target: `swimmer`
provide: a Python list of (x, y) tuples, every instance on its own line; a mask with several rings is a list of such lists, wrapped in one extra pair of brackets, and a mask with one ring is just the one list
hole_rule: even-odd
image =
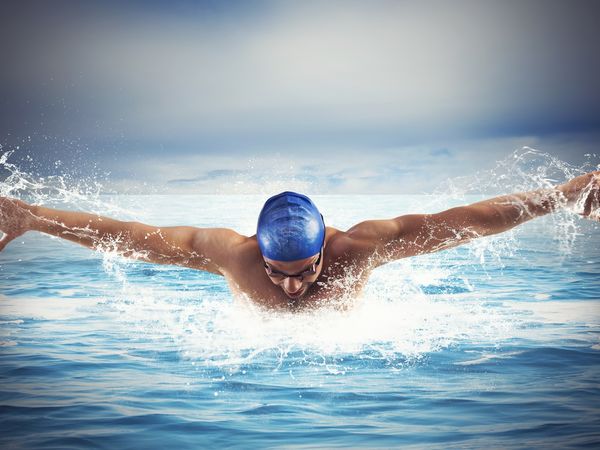
[(292, 192), (283, 192), (267, 200), (259, 215), (256, 235), (248, 237), (227, 228), (157, 227), (135, 222), (126, 222), (87, 213), (57, 210), (29, 204), (19, 200), (0, 197), (0, 230), (5, 233), (0, 242), (0, 251), (11, 241), (29, 231), (37, 231), (66, 239), (96, 250), (118, 252), (123, 256), (152, 263), (177, 265), (210, 272), (225, 277), (233, 293), (250, 299), (264, 307), (294, 309), (326, 304), (341, 298), (356, 298), (374, 269), (393, 260), (435, 252), (463, 244), (475, 238), (501, 233), (527, 221), (565, 207), (583, 209), (580, 215), (600, 221), (600, 170), (582, 175), (556, 187), (497, 197), (469, 205), (452, 208), (436, 214), (410, 214), (387, 220), (366, 220), (344, 231), (326, 225), (315, 204), (305, 195)]

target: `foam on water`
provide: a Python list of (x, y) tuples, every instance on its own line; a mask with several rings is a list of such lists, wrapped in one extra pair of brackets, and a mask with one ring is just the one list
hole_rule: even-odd
[[(303, 447), (452, 448), (594, 447), (598, 445), (598, 370), (600, 358), (600, 236), (598, 224), (567, 211), (535, 220), (506, 233), (474, 241), (468, 245), (425, 256), (397, 261), (375, 270), (361, 297), (340, 299), (348, 308), (324, 307), (318, 310), (287, 313), (262, 310), (243, 298), (234, 300), (223, 277), (179, 267), (154, 265), (128, 260), (108, 251), (100, 253), (38, 233), (27, 233), (0, 253), (0, 355), (1, 395), (0, 446), (36, 448), (104, 447), (194, 448), (299, 446)], [(82, 181), (64, 173), (43, 179), (20, 171), (4, 157), (0, 172), (10, 174), (0, 185), (0, 194), (15, 196), (34, 203), (85, 211), (157, 225), (226, 226), (253, 235), (257, 215), (266, 197), (261, 190), (252, 195), (102, 195), (96, 178)], [(536, 188), (564, 180), (592, 167), (574, 168), (526, 148), (502, 161), (493, 170), (450, 182), (430, 196), (314, 196), (328, 224), (344, 230), (360, 221), (418, 212), (435, 212), (496, 194)]]
[[(59, 302), (48, 299), (2, 299), (2, 314), (19, 320), (26, 318), (62, 320), (99, 313), (124, 329), (153, 341), (169, 339), (185, 358), (207, 366), (227, 366), (232, 370), (259, 360), (267, 355), (277, 361), (274, 368), (281, 367), (291, 355), (307, 364), (325, 365), (332, 373), (342, 373), (350, 368), (343, 361), (349, 354), (358, 359), (383, 361), (395, 368), (436, 351), (466, 342), (470, 344), (499, 345), (520, 336), (542, 340), (551, 329), (534, 327), (536, 321), (549, 324), (560, 315), (562, 321), (582, 320), (577, 310), (564, 303), (547, 301), (549, 294), (537, 293), (535, 298), (546, 303), (488, 302), (476, 289), (463, 269), (475, 266), (485, 274), (488, 266), (496, 271), (505, 267), (504, 261), (519, 257), (519, 229), (504, 234), (475, 241), (463, 250), (451, 250), (417, 260), (403, 260), (376, 270), (361, 298), (351, 300), (354, 306), (346, 310), (324, 307), (316, 311), (285, 313), (260, 310), (248, 301), (234, 301), (226, 289), (195, 292), (176, 290), (137, 280), (131, 276), (131, 268), (138, 265), (109, 252), (102, 254), (105, 276), (116, 282), (117, 289), (102, 298), (77, 298)], [(591, 169), (591, 165), (574, 167), (535, 150), (526, 148), (511, 155), (490, 171), (450, 181), (435, 191), (424, 205), (421, 197), (415, 211), (436, 211), (467, 201), (469, 195), (486, 196), (551, 186)], [(141, 203), (125, 206), (115, 198), (101, 197), (101, 184), (94, 180), (72, 180), (65, 173), (38, 180), (8, 162), (9, 152), (0, 156), (0, 166), (10, 174), (0, 185), (0, 195), (17, 197), (36, 204), (46, 204), (124, 218), (152, 217)], [(565, 256), (571, 252), (579, 233), (579, 219), (571, 212), (565, 211), (553, 215), (541, 225), (550, 239), (554, 239)], [(330, 223), (341, 228), (363, 220), (353, 212), (335, 210), (332, 199), (323, 202)], [(238, 222), (229, 225), (243, 229), (253, 229), (255, 219), (250, 212), (242, 212)], [(79, 290), (65, 287), (56, 294), (69, 297)], [(598, 326), (598, 314), (586, 317), (582, 322)], [(462, 364), (473, 364), (496, 356), (484, 355)], [(15, 345), (12, 336), (1, 345)]]

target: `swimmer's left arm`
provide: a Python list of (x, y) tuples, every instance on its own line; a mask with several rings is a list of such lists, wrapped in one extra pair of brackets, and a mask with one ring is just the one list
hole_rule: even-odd
[(172, 264), (223, 275), (237, 246), (247, 238), (227, 228), (203, 228), (184, 226), (158, 227), (138, 222), (124, 221), (79, 211), (60, 210), (37, 205), (31, 205), (19, 200), (0, 196), (0, 231), (4, 234), (0, 240), (0, 252), (11, 241), (29, 231), (36, 231), (58, 237), (98, 251), (113, 252), (125, 257), (158, 264)]
[(580, 176), (554, 188), (537, 190), (501, 196), (472, 204), (454, 208), (435, 214), (417, 214), (401, 216), (390, 220), (375, 220), (363, 222), (348, 230), (348, 234), (372, 249), (376, 266), (396, 259), (439, 251), (463, 244), (473, 239), (503, 232), (534, 218), (550, 213), (560, 208), (581, 204), (584, 217), (596, 218), (600, 209), (600, 170)]

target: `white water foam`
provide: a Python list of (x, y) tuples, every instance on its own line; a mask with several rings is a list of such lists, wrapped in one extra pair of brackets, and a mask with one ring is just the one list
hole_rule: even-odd
[[(457, 255), (451, 251), (431, 257), (425, 270), (406, 260), (376, 271), (362, 297), (348, 312), (325, 307), (313, 312), (289, 313), (265, 312), (246, 302), (234, 302), (228, 294), (176, 292), (149, 284), (134, 282), (128, 279), (126, 267), (130, 263), (110, 253), (104, 253), (103, 266), (107, 276), (119, 283), (120, 289), (107, 298), (57, 300), (53, 299), (3, 299), (3, 314), (11, 316), (64, 320), (100, 313), (107, 319), (115, 319), (132, 333), (142, 335), (151, 340), (170, 338), (185, 358), (202, 361), (206, 364), (234, 366), (254, 361), (262, 354), (277, 352), (281, 363), (291, 351), (303, 351), (314, 361), (350, 354), (396, 362), (399, 356), (416, 360), (426, 354), (466, 342), (470, 344), (495, 345), (517, 337), (542, 339), (555, 338), (556, 329), (546, 327), (532, 328), (530, 324), (571, 323), (582, 318), (562, 303), (545, 301), (546, 309), (534, 303), (489, 306), (473, 289), (470, 280), (454, 267), (444, 267), (444, 263)], [(429, 210), (440, 210), (469, 194), (498, 190), (508, 192), (544, 187), (582, 173), (582, 168), (574, 168), (532, 149), (522, 149), (498, 164), (493, 170), (471, 177), (449, 181), (447, 188), (430, 197), (423, 207)], [(110, 200), (100, 199), (98, 184), (70, 186), (61, 175), (37, 181), (7, 161), (9, 154), (3, 154), (0, 163), (11, 175), (0, 184), (0, 194), (21, 197), (38, 204), (50, 202), (95, 213), (137, 216), (145, 211), (133, 212)], [(518, 245), (518, 231), (476, 241), (468, 247), (474, 260), (484, 268), (489, 261), (502, 268), (503, 258), (515, 256)], [(559, 241), (563, 252), (569, 253), (578, 234), (577, 220), (571, 212), (553, 215), (553, 237)], [(420, 287), (441, 285), (451, 276), (461, 279), (468, 293), (425, 295)], [(357, 219), (339, 216), (340, 222)], [(584, 323), (598, 326), (595, 319)]]

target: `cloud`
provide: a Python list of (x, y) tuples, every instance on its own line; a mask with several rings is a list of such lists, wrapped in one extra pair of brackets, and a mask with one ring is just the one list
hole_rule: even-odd
[(426, 192), (444, 179), (490, 166), (523, 144), (542, 149), (570, 162), (584, 163), (584, 154), (596, 152), (600, 141), (600, 65), (596, 45), (600, 38), (596, 20), (600, 7), (593, 1), (544, 1), (502, 2), (465, 1), (292, 2), (183, 2), (168, 6), (158, 3), (71, 2), (5, 3), (0, 7), (0, 45), (4, 59), (0, 79), (0, 116), (4, 134), (0, 140), (6, 146), (21, 144), (45, 174), (57, 158), (77, 168), (93, 165), (111, 172), (115, 190), (145, 192), (151, 184), (157, 192), (270, 192), (282, 188), (334, 193)]
[(373, 143), (385, 136), (403, 144), (431, 137), (519, 135), (528, 131), (547, 133), (566, 125), (587, 129), (598, 127), (600, 119), (600, 67), (594, 43), (600, 41), (600, 32), (593, 17), (598, 8), (593, 2), (523, 2), (518, 4), (493, 2), (381, 2), (374, 3), (348, 2), (256, 2), (254, 14), (247, 8), (234, 15), (235, 8), (213, 13), (202, 7), (185, 17), (163, 9), (138, 10), (121, 18), (118, 6), (84, 10), (81, 16), (51, 14), (47, 22), (22, 16), (21, 33), (30, 37), (9, 46), (12, 54), (19, 54), (19, 63), (7, 64), (3, 84), (31, 101), (45, 104), (56, 113), (47, 119), (59, 130), (73, 130), (73, 124), (63, 118), (76, 118), (77, 130), (90, 136), (123, 135), (128, 139), (173, 143), (200, 142), (206, 152), (213, 146), (241, 147), (244, 141), (274, 147), (293, 140), (346, 142), (357, 139)]
[(148, 157), (141, 161), (123, 156), (118, 161), (122, 183), (114, 186), (116, 190), (134, 193), (201, 193), (212, 194), (241, 193), (271, 195), (284, 190), (297, 190), (311, 194), (372, 194), (430, 193), (451, 178), (471, 176), (478, 171), (492, 169), (514, 151), (527, 145), (547, 151), (558, 159), (580, 167), (587, 161), (599, 163), (598, 157), (584, 157), (587, 152), (598, 148), (599, 137), (587, 136), (549, 138), (527, 137), (453, 141), (445, 142), (452, 157), (438, 155), (440, 148), (438, 143), (372, 150), (339, 148), (315, 153), (294, 152), (275, 155), (268, 153), (250, 156), (193, 154), (170, 157), (165, 155)]
[(435, 157), (451, 157), (452, 153), (446, 148), (442, 148), (438, 149), (434, 149), (429, 152), (429, 155)]
[(167, 180), (167, 184), (182, 184), (195, 183), (201, 181), (208, 181), (220, 178), (236, 176), (234, 175), (238, 174), (242, 172), (228, 169), (218, 169), (216, 170), (211, 170), (203, 174), (203, 175), (192, 178), (175, 179)]

